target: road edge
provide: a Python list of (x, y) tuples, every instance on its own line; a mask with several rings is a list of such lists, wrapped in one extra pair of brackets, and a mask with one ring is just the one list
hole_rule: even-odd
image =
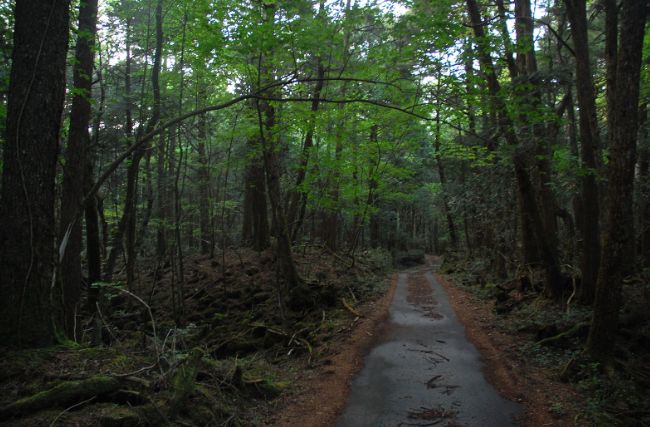
[(352, 331), (339, 345), (341, 350), (330, 357), (327, 363), (305, 374), (295, 385), (295, 391), (285, 397), (277, 412), (278, 416), (271, 425), (281, 427), (328, 427), (334, 425), (338, 417), (344, 408), (348, 397), (350, 384), (355, 375), (363, 368), (365, 357), (379, 335), (382, 326), (388, 317), (390, 304), (393, 299), (398, 282), (399, 272), (391, 273), (389, 288), (383, 296), (362, 306), (361, 311), (365, 316), (356, 321)]

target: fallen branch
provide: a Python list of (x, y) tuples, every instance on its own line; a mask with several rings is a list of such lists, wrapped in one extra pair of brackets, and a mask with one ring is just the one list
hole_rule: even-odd
[(363, 317), (363, 314), (362, 314), (351, 306), (349, 305), (345, 299), (346, 298), (341, 298), (342, 303), (345, 308), (352, 314), (357, 317)]
[(70, 406), (69, 407), (65, 409), (56, 416), (50, 425), (50, 427), (53, 427), (61, 416), (73, 409), (83, 405), (90, 402), (96, 398), (98, 396), (92, 396), (92, 397), (83, 401)]
[(537, 345), (544, 346), (550, 345), (563, 339), (570, 338), (579, 333), (581, 329), (589, 326), (589, 322), (579, 322), (571, 328), (556, 335), (542, 339), (536, 342)]

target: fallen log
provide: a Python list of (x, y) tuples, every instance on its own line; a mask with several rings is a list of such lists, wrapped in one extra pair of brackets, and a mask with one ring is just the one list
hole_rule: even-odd
[(121, 387), (121, 383), (115, 378), (103, 375), (99, 375), (84, 380), (63, 382), (52, 388), (18, 400), (0, 409), (0, 420), (4, 420), (38, 411), (55, 407), (66, 407), (85, 400), (109, 394), (116, 391)]
[(540, 340), (535, 343), (539, 345), (544, 346), (553, 345), (564, 340), (571, 338), (576, 335), (589, 328), (590, 322), (579, 322), (569, 329), (553, 336), (548, 337)]

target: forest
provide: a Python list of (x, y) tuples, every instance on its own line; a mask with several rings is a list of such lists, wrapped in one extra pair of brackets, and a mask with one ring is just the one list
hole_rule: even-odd
[[(463, 425), (650, 426), (650, 55), (650, 3), (641, 0), (0, 0), (0, 425), (198, 426)], [(506, 399), (523, 405), (515, 423), (467, 421), (461, 409), (409, 410), (402, 422), (346, 421), (341, 417), (366, 353), (387, 335), (401, 299), (435, 324), (450, 303), (463, 326), (460, 335), (479, 350), (487, 379)], [(420, 385), (436, 390), (435, 378), (423, 371)]]

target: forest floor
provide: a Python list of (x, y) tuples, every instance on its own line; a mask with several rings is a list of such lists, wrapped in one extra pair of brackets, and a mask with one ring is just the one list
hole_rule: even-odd
[[(171, 265), (152, 265), (140, 269), (140, 285), (133, 291), (141, 302), (114, 284), (102, 284), (102, 315), (79, 323), (80, 340), (40, 350), (0, 351), (0, 426), (133, 426), (140, 425), (219, 426), (333, 426), (346, 406), (350, 385), (363, 366), (367, 352), (383, 339), (389, 310), (400, 276), (408, 283), (415, 303), (427, 305), (428, 296), (417, 294), (423, 266), (390, 276), (393, 261), (387, 252), (361, 252), (352, 267), (352, 260), (319, 247), (305, 247), (296, 250), (297, 266), (306, 283), (297, 300), (283, 288), (272, 253), (231, 249), (225, 258), (187, 257), (182, 289)], [(480, 352), (484, 375), (504, 398), (524, 405), (524, 415), (518, 418), (522, 426), (647, 426), (650, 376), (647, 299), (646, 288), (626, 286), (626, 307), (618, 353), (621, 367), (613, 377), (604, 378), (597, 365), (582, 366), (568, 378), (561, 378), (564, 366), (581, 351), (589, 311), (579, 306), (563, 307), (540, 298), (534, 275), (498, 284), (485, 282), (479, 262), (445, 262), (435, 280), (444, 288), (456, 316), (464, 324), (466, 336)], [(102, 345), (90, 345), (100, 324)]]
[[(316, 246), (306, 246), (295, 249), (296, 265), (305, 283), (297, 294), (289, 292), (278, 278), (277, 264), (271, 251), (230, 250), (225, 258), (189, 257), (185, 259), (184, 285), (180, 287), (175, 265), (142, 265), (138, 286), (129, 293), (118, 283), (101, 285), (101, 315), (80, 320), (78, 342), (64, 342), (51, 348), (9, 351), (0, 349), (0, 426), (81, 426), (124, 427), (140, 425), (219, 426), (247, 426), (272, 424), (288, 396), (295, 396), (303, 378), (327, 371), (335, 359), (355, 360), (340, 353), (344, 343), (369, 337), (380, 318), (373, 313), (385, 312), (380, 307), (390, 300), (387, 276), (392, 266), (390, 254), (380, 251), (360, 252), (354, 260)], [(98, 324), (101, 328), (101, 345), (90, 345), (98, 337)], [(348, 372), (338, 371), (335, 375), (353, 375), (353, 362)]]

